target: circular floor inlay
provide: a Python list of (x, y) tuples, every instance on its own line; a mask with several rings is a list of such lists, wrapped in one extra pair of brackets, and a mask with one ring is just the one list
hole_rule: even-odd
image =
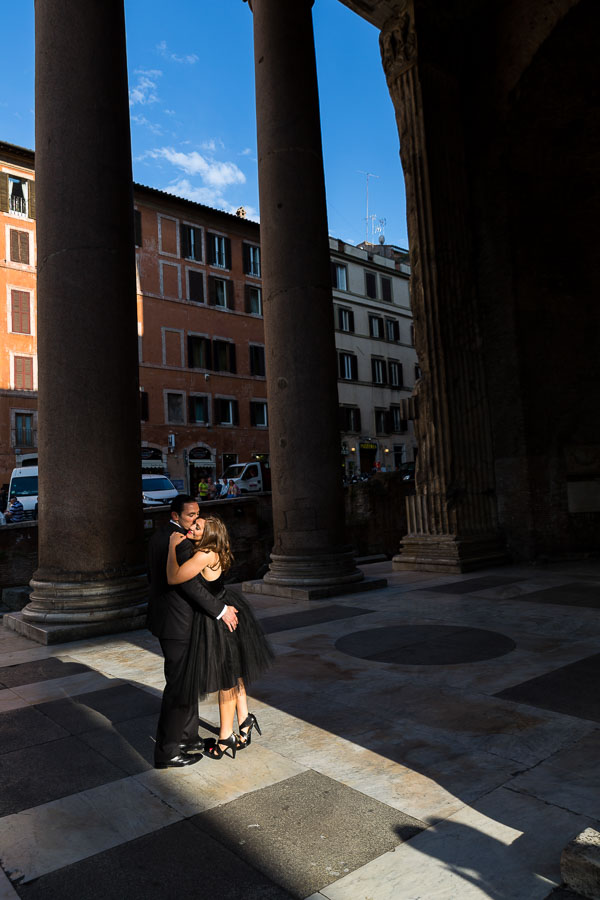
[(382, 662), (409, 665), (449, 665), (481, 661), (505, 655), (515, 649), (516, 645), (512, 639), (500, 633), (469, 627), (437, 625), (432, 624), (383, 627), (348, 634), (336, 641), (335, 646), (340, 651), (359, 658)]

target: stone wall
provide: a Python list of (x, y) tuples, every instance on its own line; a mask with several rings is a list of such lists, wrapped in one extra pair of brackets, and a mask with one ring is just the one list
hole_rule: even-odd
[[(406, 532), (405, 496), (414, 492), (414, 482), (403, 482), (400, 473), (386, 473), (375, 476), (368, 482), (351, 485), (345, 489), (346, 531), (345, 541), (354, 547), (358, 556), (382, 553), (389, 557), (396, 553), (401, 539)], [(264, 493), (233, 500), (206, 502), (201, 504), (201, 514), (214, 513), (222, 518), (230, 533), (235, 560), (231, 573), (231, 581), (239, 582), (262, 577), (267, 567), (273, 543), (273, 529), (270, 493)], [(37, 547), (38, 531), (36, 521), (0, 527), (0, 589), (16, 586), (27, 585), (37, 567)], [(156, 507), (144, 510), (144, 536), (146, 544), (155, 530), (169, 521), (169, 507)]]
[(358, 557), (376, 554), (385, 554), (388, 558), (397, 553), (401, 539), (407, 533), (406, 496), (414, 493), (414, 481), (407, 482), (403, 480), (400, 472), (378, 474), (368, 481), (349, 485), (345, 490), (346, 542), (355, 548)]

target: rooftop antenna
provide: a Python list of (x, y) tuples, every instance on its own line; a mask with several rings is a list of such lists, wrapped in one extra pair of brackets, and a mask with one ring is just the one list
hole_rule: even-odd
[(375, 228), (375, 232), (379, 234), (378, 240), (380, 245), (385, 245), (385, 239), (384, 230), (386, 223), (386, 219), (384, 218), (379, 219), (379, 224)]
[(373, 173), (365, 172), (359, 170), (359, 174), (364, 174), (366, 177), (366, 237), (365, 239), (366, 243), (369, 243), (369, 224), (370, 220), (369, 213), (369, 178), (372, 177), (379, 178), (379, 176)]

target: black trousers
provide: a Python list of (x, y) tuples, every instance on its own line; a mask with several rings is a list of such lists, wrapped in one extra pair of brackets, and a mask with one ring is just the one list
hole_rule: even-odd
[(165, 763), (180, 752), (179, 744), (197, 738), (199, 724), (197, 696), (191, 706), (177, 706), (178, 687), (183, 677), (188, 646), (188, 642), (168, 639), (159, 639), (165, 661), (164, 668), (166, 684), (163, 695), (157, 731), (155, 750), (155, 763)]

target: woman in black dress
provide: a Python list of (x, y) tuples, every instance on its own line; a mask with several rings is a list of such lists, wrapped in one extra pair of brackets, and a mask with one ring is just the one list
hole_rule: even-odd
[[(190, 644), (191, 654), (186, 676), (188, 682), (197, 681), (200, 696), (219, 691), (220, 728), (218, 741), (205, 743), (204, 754), (219, 760), (229, 747), (234, 758), (237, 751), (250, 745), (253, 727), (260, 734), (260, 728), (254, 714), (248, 712), (246, 685), (258, 677), (271, 665), (274, 655), (249, 605), (241, 595), (223, 587), (224, 575), (231, 566), (233, 559), (227, 530), (221, 519), (215, 516), (208, 516), (194, 524), (185, 537), (180, 533), (171, 534), (167, 567), (168, 584), (181, 584), (199, 575), (207, 589), (215, 596), (223, 594), (223, 602), (236, 608), (238, 612), (238, 627), (231, 633), (221, 621), (199, 612), (195, 614), (194, 631)], [(195, 554), (180, 566), (176, 559), (176, 545), (187, 538), (195, 544)], [(233, 723), (237, 711), (239, 734), (233, 732)]]

